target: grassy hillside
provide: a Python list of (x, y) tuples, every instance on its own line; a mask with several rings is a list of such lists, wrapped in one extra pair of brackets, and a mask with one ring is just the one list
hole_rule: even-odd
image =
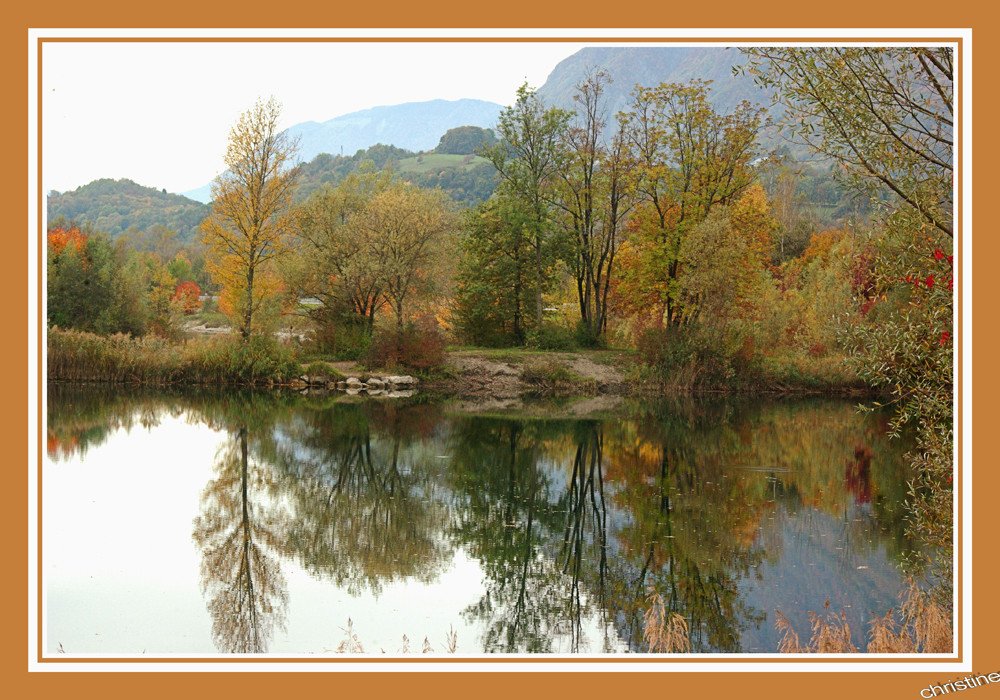
[(478, 165), (489, 164), (488, 160), (479, 156), (472, 155), (440, 154), (435, 153), (407, 158), (399, 161), (397, 166), (400, 173), (416, 173), (420, 174), (437, 171), (446, 168), (459, 168), (465, 170), (471, 169)]

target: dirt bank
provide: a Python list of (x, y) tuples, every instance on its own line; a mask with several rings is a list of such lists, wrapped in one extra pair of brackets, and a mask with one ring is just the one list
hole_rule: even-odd
[(555, 395), (618, 396), (630, 393), (623, 372), (625, 361), (622, 353), (610, 351), (596, 351), (565, 353), (514, 351), (456, 351), (448, 354), (446, 378), (429, 382), (423, 388), (463, 399), (490, 400), (502, 405), (515, 401), (526, 395)]

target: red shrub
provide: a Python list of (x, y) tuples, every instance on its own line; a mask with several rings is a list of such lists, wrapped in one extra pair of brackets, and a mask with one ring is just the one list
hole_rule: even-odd
[(173, 301), (179, 302), (185, 314), (193, 314), (201, 308), (201, 300), (200, 302), (201, 290), (198, 284), (192, 281), (188, 281), (178, 285), (171, 299)]

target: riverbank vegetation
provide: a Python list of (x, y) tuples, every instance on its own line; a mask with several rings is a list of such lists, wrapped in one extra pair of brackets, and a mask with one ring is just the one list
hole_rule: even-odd
[[(417, 187), (402, 174), (369, 163), (297, 200), (293, 145), (277, 130), (278, 104), (261, 102), (243, 116), (230, 138), (230, 169), (217, 183), (213, 214), (202, 222), (203, 243), (181, 247), (169, 233), (133, 234), (117, 240), (61, 222), (50, 231), (48, 250), (48, 318), (50, 327), (178, 341), (189, 327), (217, 330), (223, 317), (245, 343), (255, 335), (272, 336), (301, 362), (351, 360), (373, 367), (433, 372), (445, 364), (448, 345), (565, 351), (609, 347), (633, 349), (632, 385), (665, 390), (858, 390), (864, 379), (848, 362), (844, 329), (878, 322), (871, 279), (875, 258), (871, 233), (856, 222), (822, 221), (797, 188), (808, 191), (811, 172), (800, 175), (758, 151), (761, 111), (745, 103), (731, 114), (718, 113), (709, 100), (710, 85), (699, 82), (636, 88), (629, 110), (611, 118), (601, 101), (610, 78), (597, 70), (578, 85), (579, 114), (545, 107), (526, 85), (498, 124), (499, 142), (481, 141), (479, 161), (493, 165), (499, 183), (491, 199), (460, 212), (440, 192)], [(148, 360), (140, 358), (112, 376), (187, 376), (167, 362), (161, 372), (133, 371)], [(56, 378), (68, 364), (53, 357)], [(259, 183), (239, 174), (268, 173)], [(198, 376), (249, 376), (219, 371)]]

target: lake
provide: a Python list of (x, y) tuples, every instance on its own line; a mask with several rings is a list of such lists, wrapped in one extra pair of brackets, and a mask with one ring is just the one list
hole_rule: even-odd
[(180, 656), (226, 653), (325, 654), (348, 648), (369, 653), (434, 652), (590, 654), (645, 652), (643, 626), (651, 589), (689, 624), (692, 652), (776, 652), (775, 613), (780, 610), (807, 640), (809, 611), (844, 610), (856, 644), (863, 648), (868, 620), (896, 606), (901, 584), (900, 559), (916, 546), (905, 536), (906, 440), (887, 438), (888, 413), (861, 413), (852, 400), (732, 398), (631, 401), (582, 417), (567, 403), (530, 404), (516, 412), (476, 415), (443, 404), (260, 392), (182, 391), (51, 385), (47, 397), (47, 447), (41, 474), (44, 647), (47, 653)]

